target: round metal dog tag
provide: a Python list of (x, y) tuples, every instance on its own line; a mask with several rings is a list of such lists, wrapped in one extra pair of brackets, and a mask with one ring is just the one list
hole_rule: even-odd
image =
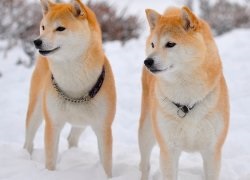
[(177, 114), (180, 118), (184, 118), (186, 115), (185, 111), (184, 113), (182, 109), (178, 109)]

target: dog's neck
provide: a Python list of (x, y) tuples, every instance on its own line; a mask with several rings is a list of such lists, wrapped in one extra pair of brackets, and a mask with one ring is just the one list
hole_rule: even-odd
[(99, 56), (95, 56), (96, 59), (93, 59), (93, 57), (84, 56), (80, 56), (75, 58), (69, 59), (64, 59), (59, 61), (51, 59), (49, 60), (49, 64), (51, 72), (58, 85), (66, 94), (73, 98), (77, 98), (82, 96), (90, 91), (93, 86), (96, 82), (102, 70), (104, 61), (104, 54), (102, 57), (101, 53)]
[(219, 75), (211, 81), (209, 82), (208, 83), (207, 76), (201, 77), (189, 75), (182, 75), (178, 77), (173, 81), (166, 81), (161, 79), (157, 79), (156, 82), (156, 86), (158, 94), (161, 98), (167, 98), (174, 103), (177, 103), (183, 105), (192, 106), (198, 102), (202, 101), (215, 87), (220, 79), (221, 76)]

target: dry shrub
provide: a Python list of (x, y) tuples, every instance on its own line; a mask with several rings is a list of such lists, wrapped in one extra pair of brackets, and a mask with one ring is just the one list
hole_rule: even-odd
[(122, 42), (123, 43), (131, 39), (140, 37), (139, 36), (139, 32), (141, 25), (141, 24), (138, 17), (134, 15), (126, 15), (126, 9), (125, 9), (119, 14), (118, 14), (116, 9), (112, 6), (111, 6), (106, 2), (105, 1), (101, 2), (96, 2), (94, 3), (90, 1), (88, 1), (87, 5), (94, 11), (100, 24), (102, 31), (103, 42), (117, 40)]
[(202, 18), (206, 20), (210, 25), (214, 31), (216, 35), (220, 35), (233, 29), (238, 28), (243, 28), (241, 27), (249, 28), (250, 26), (250, 10), (248, 6), (235, 3), (224, 0), (218, 0), (216, 3), (212, 4), (207, 0), (201, 0), (200, 3)]
[(34, 56), (34, 49), (32, 44), (32, 40), (38, 35), (39, 31), (39, 23), (42, 17), (40, 5), (37, 3), (29, 3), (25, 1), (15, 0), (0, 0), (0, 15), (2, 19), (0, 22), (0, 40), (4, 40), (7, 41), (7, 45), (3, 49), (5, 56), (9, 50), (10, 50), (14, 47), (21, 44), (24, 51), (28, 56), (30, 60), (27, 66), (31, 66), (33, 64)]

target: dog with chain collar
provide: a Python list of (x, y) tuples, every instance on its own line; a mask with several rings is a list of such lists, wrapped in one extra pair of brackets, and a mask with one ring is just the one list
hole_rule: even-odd
[(115, 85), (112, 70), (108, 60), (103, 52), (102, 43), (101, 31), (95, 15), (92, 11), (79, 0), (74, 0), (70, 3), (53, 3), (48, 0), (41, 0), (43, 12), (43, 17), (40, 28), (40, 37), (34, 43), (40, 54), (37, 59), (36, 67), (33, 73), (31, 83), (29, 104), (26, 121), (26, 132), (24, 148), (31, 153), (33, 149), (33, 142), (37, 129), (45, 118), (45, 154), (46, 168), (55, 171), (60, 133), (65, 123), (71, 124), (72, 128), (68, 140), (69, 147), (77, 146), (79, 138), (86, 126), (91, 126), (97, 137), (99, 150), (100, 160), (108, 177), (112, 176), (112, 132), (111, 128), (116, 109), (116, 98)]

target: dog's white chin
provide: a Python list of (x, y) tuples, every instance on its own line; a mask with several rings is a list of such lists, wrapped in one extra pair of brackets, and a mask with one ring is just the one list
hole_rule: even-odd
[(175, 65), (170, 65), (166, 67), (161, 69), (151, 70), (150, 71), (155, 74), (159, 74), (162, 73), (167, 72), (175, 67), (173, 66)]
[(49, 50), (39, 50), (39, 53), (44, 56), (48, 56), (56, 53), (60, 48), (61, 47), (56, 47), (56, 48)]

